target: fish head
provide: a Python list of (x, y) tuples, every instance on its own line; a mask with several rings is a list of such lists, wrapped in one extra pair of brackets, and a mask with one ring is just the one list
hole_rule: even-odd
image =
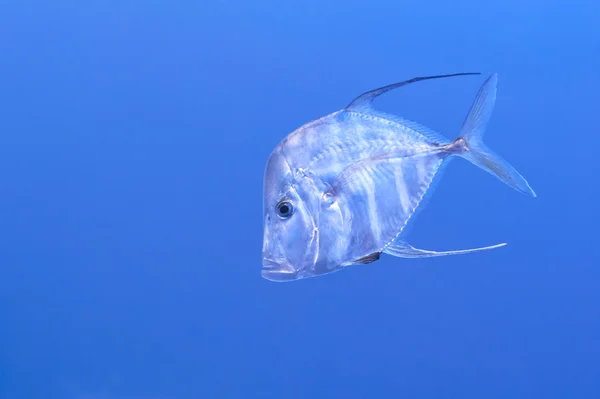
[[(262, 276), (266, 279), (279, 282), (292, 281), (330, 272), (329, 262), (324, 268), (323, 258), (319, 256), (321, 232), (319, 226), (319, 222), (323, 215), (324, 184), (318, 177), (304, 169), (291, 167), (283, 154), (276, 150), (269, 159), (265, 173), (263, 205), (264, 209), (264, 229), (262, 255)], [(330, 216), (325, 215), (325, 220), (331, 220)], [(329, 236), (335, 232), (328, 231)]]
[(318, 246), (318, 231), (315, 217), (313, 188), (309, 179), (290, 166), (285, 157), (280, 151), (276, 150), (269, 159), (265, 173), (263, 205), (264, 209), (264, 224), (262, 258), (262, 276), (268, 280), (277, 281), (292, 281), (303, 277), (306, 271), (314, 264)]

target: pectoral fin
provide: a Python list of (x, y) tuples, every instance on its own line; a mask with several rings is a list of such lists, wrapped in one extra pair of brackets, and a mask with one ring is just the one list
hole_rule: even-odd
[(496, 245), (478, 248), (461, 250), (447, 251), (439, 252), (414, 248), (409, 244), (401, 240), (397, 240), (388, 245), (383, 251), (384, 253), (395, 256), (405, 258), (416, 258), (431, 257), (463, 254), (493, 249), (501, 247), (506, 245), (506, 243), (502, 243)]

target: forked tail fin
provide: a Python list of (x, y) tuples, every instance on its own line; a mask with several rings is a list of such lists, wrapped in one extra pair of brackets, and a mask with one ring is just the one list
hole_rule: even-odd
[(514, 189), (521, 192), (536, 197), (535, 193), (526, 180), (506, 161), (487, 147), (483, 142), (482, 138), (491, 115), (495, 103), (497, 88), (497, 75), (495, 72), (485, 81), (479, 91), (468, 115), (462, 127), (459, 137), (449, 146), (456, 150), (455, 154), (460, 156), (493, 175)]

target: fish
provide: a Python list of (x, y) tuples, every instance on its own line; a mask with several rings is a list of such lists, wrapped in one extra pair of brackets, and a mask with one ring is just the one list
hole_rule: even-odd
[(403, 258), (423, 258), (471, 253), (503, 247), (506, 243), (470, 249), (439, 251), (421, 249), (411, 246), (406, 239), (407, 226), (414, 221), (415, 215), (423, 209), (445, 168), (452, 159), (463, 158), (494, 176), (517, 191), (536, 198), (535, 193), (523, 176), (512, 166), (484, 144), (483, 137), (496, 101), (498, 74), (493, 72), (480, 87), (456, 139), (450, 140), (423, 125), (398, 116), (380, 111), (373, 107), (373, 100), (388, 91), (420, 81), (470, 75), (481, 75), (477, 71), (418, 77), (362, 93), (342, 109), (307, 123), (288, 134), (270, 154), (264, 173), (263, 190), (263, 213), (262, 278), (277, 282), (288, 282), (332, 273), (353, 265), (365, 265), (378, 261), (382, 254)]

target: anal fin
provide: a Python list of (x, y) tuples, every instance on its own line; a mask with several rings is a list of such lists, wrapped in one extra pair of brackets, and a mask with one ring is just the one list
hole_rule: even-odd
[(440, 252), (428, 250), (418, 249), (405, 242), (400, 240), (396, 240), (386, 247), (383, 251), (384, 253), (398, 257), (407, 258), (418, 258), (442, 256), (464, 254), (482, 251), (489, 250), (505, 246), (507, 244), (503, 243), (491, 246), (469, 249), (462, 250), (444, 251)]

